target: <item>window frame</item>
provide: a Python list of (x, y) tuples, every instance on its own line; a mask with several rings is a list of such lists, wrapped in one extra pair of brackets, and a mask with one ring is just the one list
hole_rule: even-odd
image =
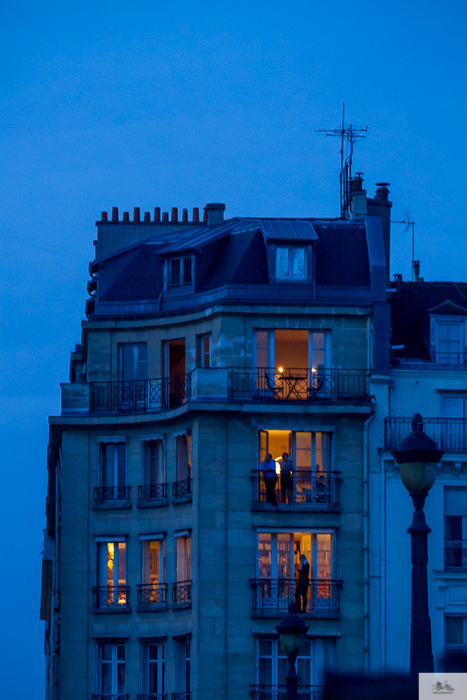
[(191, 693), (191, 664), (192, 652), (191, 648), (192, 644), (192, 637), (189, 633), (188, 635), (178, 636), (174, 637), (175, 675), (175, 687), (176, 693)]
[[(157, 435), (153, 436), (141, 437), (141, 484), (145, 486), (158, 485), (166, 484), (166, 441), (164, 435)], [(158, 451), (157, 479), (154, 483), (151, 479), (151, 457), (150, 452), (152, 443), (160, 443), (161, 447)]]
[[(200, 334), (197, 337), (197, 366), (201, 368), (212, 367), (212, 335), (211, 331), (206, 333)], [(204, 346), (207, 339), (208, 341), (208, 349), (207, 354)], [(206, 355), (208, 359), (208, 364), (205, 363)]]
[[(454, 657), (458, 657), (460, 656), (467, 657), (467, 615), (460, 613), (449, 613), (444, 615), (444, 646), (445, 656)], [(463, 640), (461, 644), (449, 643), (448, 645), (447, 636), (447, 632), (448, 620), (453, 618), (462, 619), (463, 621)], [(454, 652), (458, 652), (461, 651), (461, 654)]]
[[(274, 278), (276, 282), (295, 283), (305, 283), (310, 281), (309, 268), (310, 264), (308, 258), (308, 245), (296, 245), (276, 244), (274, 252)], [(303, 277), (293, 277), (293, 261), (294, 263), (293, 252), (297, 250), (303, 250), (303, 257), (304, 273)], [(279, 276), (279, 251), (287, 250), (287, 262), (288, 272), (286, 277)]]
[[(442, 316), (433, 318), (433, 327), (434, 355), (436, 363), (447, 365), (464, 364), (466, 361), (466, 321), (457, 317)], [(458, 342), (447, 339), (440, 340), (440, 326), (458, 327), (459, 331), (458, 350), (453, 352), (449, 351), (443, 351), (439, 349), (440, 342), (450, 343), (451, 342)]]
[[(106, 439), (102, 438), (97, 440), (98, 454), (98, 485), (103, 488), (108, 487), (119, 488), (128, 486), (128, 468), (127, 459), (128, 451), (126, 438), (116, 437), (112, 439)], [(110, 445), (114, 446), (113, 465), (113, 484), (105, 484), (107, 473), (103, 463), (107, 461), (107, 450)], [(124, 471), (120, 472), (118, 449), (114, 448), (119, 445), (123, 445), (124, 451)], [(120, 476), (124, 475), (124, 483), (120, 483)]]
[[(180, 255), (172, 257), (167, 260), (167, 286), (168, 290), (183, 289), (191, 288), (194, 284), (194, 255)], [(173, 277), (174, 273), (173, 267), (175, 262), (179, 262), (179, 281), (174, 281)], [(184, 281), (186, 273), (189, 269), (189, 281)]]
[(159, 559), (158, 570), (159, 581), (154, 585), (160, 585), (165, 583), (166, 554), (165, 549), (165, 538), (164, 534), (153, 534), (149, 535), (140, 535), (141, 547), (141, 584), (146, 585), (151, 584), (150, 577), (151, 577), (150, 566), (150, 544), (152, 542), (159, 542)]
[[(159, 694), (164, 695), (166, 686), (166, 668), (167, 648), (166, 637), (162, 638), (147, 639), (141, 640), (141, 665), (142, 669), (141, 678), (141, 690), (142, 694)], [(158, 667), (157, 680), (157, 689), (150, 691), (150, 677), (151, 661), (149, 652), (151, 646), (157, 646), (161, 654), (161, 658), (155, 662)]]
[[(113, 695), (120, 696), (126, 694), (127, 678), (127, 645), (126, 641), (109, 639), (96, 642), (96, 657), (97, 661), (96, 668), (96, 689), (99, 696)], [(110, 663), (111, 667), (111, 684), (112, 688), (110, 693), (103, 688), (104, 677), (103, 668), (103, 663)], [(118, 668), (119, 664), (124, 664), (124, 683), (123, 691), (118, 689)], [(112, 657), (110, 662), (103, 659), (103, 650), (105, 646), (112, 646)], [(123, 661), (118, 659), (118, 650), (121, 646), (124, 650), (124, 657)]]

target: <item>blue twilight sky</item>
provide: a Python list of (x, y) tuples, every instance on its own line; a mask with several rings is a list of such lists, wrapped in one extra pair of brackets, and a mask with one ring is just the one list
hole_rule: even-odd
[[(365, 172), (365, 184), (372, 195), (375, 181), (389, 180), (394, 219), (403, 219), (406, 211), (416, 223), (415, 257), (421, 259), (421, 273), (427, 280), (448, 279), (467, 281), (466, 216), (467, 7), (464, 0), (391, 0), (387, 2), (335, 0), (187, 2), (84, 0), (75, 3), (18, 1), (3, 4), (0, 26), (2, 75), (0, 105), (2, 298), (1, 313), (3, 468), (4, 570), (0, 579), (5, 629), (0, 647), (3, 664), (1, 699), (43, 698), (42, 623), (38, 621), (42, 532), (45, 508), (47, 415), (59, 413), (59, 381), (67, 381), (69, 353), (80, 337), (89, 261), (93, 258), (94, 223), (102, 211), (118, 205), (122, 210), (202, 206), (209, 201), (226, 202), (226, 216), (338, 216), (339, 141), (314, 132), (314, 128), (339, 128), (344, 100), (349, 123), (369, 127), (367, 138), (356, 146), (354, 168)], [(394, 224), (392, 270), (410, 276), (410, 233)]]

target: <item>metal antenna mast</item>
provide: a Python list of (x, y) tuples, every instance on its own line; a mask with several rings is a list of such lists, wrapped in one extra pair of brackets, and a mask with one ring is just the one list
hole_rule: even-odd
[[(410, 220), (411, 219), (410, 215), (406, 211), (405, 215), (406, 219), (401, 221), (391, 220), (391, 223), (404, 224), (406, 228), (405, 227), (405, 232), (411, 227), (412, 240), (411, 241), (411, 277), (412, 283), (414, 280), (415, 263), (414, 258), (414, 232), (415, 222)], [(418, 267), (419, 269), (419, 262), (417, 262)]]
[[(351, 123), (347, 128), (345, 125), (345, 103), (343, 103), (342, 114), (342, 126), (338, 129), (314, 129), (314, 131), (324, 133), (328, 136), (337, 136), (341, 138), (340, 161), (340, 204), (341, 216), (343, 219), (349, 203), (351, 193), (350, 189), (353, 149), (355, 143), (358, 138), (364, 138), (365, 134), (368, 130), (368, 125), (363, 128), (354, 128)], [(346, 140), (349, 144), (349, 155), (344, 159), (344, 145)]]

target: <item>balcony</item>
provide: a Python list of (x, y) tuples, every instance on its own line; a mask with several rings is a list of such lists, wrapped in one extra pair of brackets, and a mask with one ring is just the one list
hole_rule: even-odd
[(191, 700), (191, 692), (187, 691), (188, 692), (178, 692), (172, 693), (172, 700)]
[[(463, 453), (467, 452), (467, 420), (462, 418), (427, 418), (423, 417), (424, 431), (427, 435), (438, 443), (439, 449), (449, 453)], [(389, 450), (393, 450), (397, 448), (400, 443), (412, 430), (411, 425), (412, 417), (387, 417), (385, 421), (384, 449)]]
[(347, 403), (366, 403), (370, 402), (369, 385), (370, 373), (366, 370), (322, 369), (287, 369), (279, 373), (275, 368), (254, 368), (246, 370), (231, 369), (231, 386), (230, 399), (253, 400), (263, 402), (328, 403), (336, 402)]
[(109, 612), (129, 612), (129, 595), (130, 587), (125, 585), (120, 585), (116, 586), (93, 586), (93, 599), (94, 611)]
[(154, 506), (155, 505), (161, 506), (168, 504), (167, 491), (169, 486), (165, 483), (159, 484), (146, 484), (138, 486), (138, 507)]
[[(286, 614), (290, 600), (294, 598), (297, 579), (250, 579), (250, 586), (253, 591), (253, 616), (279, 617)], [(325, 579), (310, 580), (308, 592), (307, 610), (306, 614), (322, 617), (336, 616), (340, 614), (340, 591), (343, 582)]]
[(179, 502), (184, 501), (192, 501), (192, 479), (185, 479), (179, 481), (173, 482), (172, 487), (172, 492), (174, 499), (179, 499)]
[(167, 607), (167, 596), (168, 584), (163, 583), (161, 584), (141, 584), (137, 585), (137, 602), (139, 609), (143, 611), (150, 610), (165, 610)]
[(92, 696), (92, 700), (127, 700), (128, 696), (127, 694), (110, 694), (104, 693), (106, 694), (93, 694)]
[[(316, 472), (299, 470), (292, 472), (293, 488), (290, 493), (290, 500), (288, 504), (281, 490), (280, 475), (277, 481), (275, 491), (279, 510), (290, 510), (290, 505), (298, 510), (335, 510), (339, 508), (339, 494), (340, 472)], [(268, 502), (264, 478), (261, 471), (255, 470), (252, 477), (253, 489), (253, 508), (264, 510), (277, 508)]]
[[(287, 700), (287, 693), (285, 685), (253, 685), (250, 690), (250, 695), (253, 700)], [(298, 685), (297, 692), (298, 700), (324, 700), (324, 686), (306, 686)]]
[(444, 555), (444, 566), (446, 570), (467, 571), (467, 541), (458, 541), (454, 542), (450, 540), (445, 540)]
[(102, 487), (94, 487), (94, 500), (96, 504), (107, 504), (116, 506), (125, 505), (129, 502), (130, 492), (130, 486), (106, 486)]
[(166, 696), (167, 697), (165, 693), (145, 693), (141, 694), (137, 694), (137, 700), (166, 700)]
[(90, 413), (97, 413), (115, 412), (120, 413), (132, 413), (163, 410), (180, 406), (184, 404), (191, 393), (191, 373), (178, 376), (144, 380), (124, 381), (94, 382), (90, 383)]
[(192, 597), (192, 581), (187, 579), (186, 581), (176, 582), (172, 584), (172, 601), (175, 606), (180, 607), (191, 607)]

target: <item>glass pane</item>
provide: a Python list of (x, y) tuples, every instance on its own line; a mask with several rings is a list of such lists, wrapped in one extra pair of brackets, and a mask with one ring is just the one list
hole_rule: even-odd
[(445, 518), (446, 532), (445, 536), (447, 540), (462, 540), (462, 516), (446, 516)]
[(111, 660), (112, 658), (112, 645), (105, 644), (107, 645), (102, 645), (101, 650), (101, 656), (102, 660)]
[(118, 585), (122, 586), (126, 585), (126, 542), (118, 542)]
[(158, 645), (156, 644), (150, 644), (149, 647), (149, 659), (152, 660), (157, 660), (158, 658)]
[(124, 443), (120, 443), (116, 446), (117, 448), (118, 470), (118, 479), (117, 486), (126, 486), (126, 446)]
[(118, 645), (117, 650), (117, 659), (120, 661), (125, 660), (125, 646), (123, 645)]
[(266, 368), (270, 367), (270, 347), (269, 343), (270, 335), (269, 331), (256, 331), (256, 367), (262, 368)]
[(289, 275), (289, 252), (288, 248), (276, 248), (276, 279), (288, 279)]
[(292, 279), (306, 279), (305, 248), (296, 248), (292, 250)]
[(315, 433), (316, 455), (316, 463), (313, 468), (317, 471), (330, 471), (331, 455), (331, 448), (330, 450), (331, 442), (330, 435), (326, 433)]
[(114, 586), (114, 567), (115, 549), (115, 545), (111, 542), (107, 542), (107, 584), (109, 587)]
[(296, 466), (298, 470), (303, 469), (310, 469), (312, 465), (312, 454), (311, 450), (312, 440), (312, 434), (303, 432), (301, 433), (296, 433)]
[(272, 654), (272, 642), (271, 640), (263, 639), (260, 638), (258, 642), (259, 655), (262, 656), (271, 656)]
[(310, 685), (311, 669), (311, 663), (310, 658), (305, 658), (304, 659), (302, 655), (297, 658), (296, 665), (297, 669), (297, 673), (300, 679), (300, 682), (306, 685)]
[(446, 617), (446, 644), (463, 644), (463, 629), (464, 617)]
[(187, 537), (176, 537), (176, 549), (177, 559), (176, 563), (177, 567), (176, 575), (177, 577), (177, 581), (183, 581), (188, 580), (187, 573)]
[(112, 693), (112, 666), (111, 662), (106, 662), (101, 664), (101, 693)]
[(191, 259), (190, 257), (187, 257), (183, 258), (183, 284), (191, 284), (192, 278), (192, 266)]
[(187, 444), (185, 435), (177, 436), (177, 480), (179, 481), (187, 479)]
[(125, 662), (121, 662), (117, 664), (117, 693), (125, 693)]
[(155, 693), (159, 692), (158, 689), (158, 663), (149, 663), (149, 684), (148, 693)]
[(321, 332), (312, 332), (312, 368), (325, 368), (325, 333)]
[(203, 339), (203, 357), (202, 366), (207, 367), (209, 367), (211, 363), (210, 362), (210, 340), (211, 342), (210, 336), (206, 335)]
[(272, 659), (260, 657), (258, 665), (258, 679), (260, 685), (272, 685)]
[(271, 578), (271, 543), (272, 537), (270, 533), (259, 533), (258, 538), (258, 572), (260, 578)]
[(171, 277), (170, 284), (176, 286), (180, 285), (181, 281), (180, 272), (180, 265), (181, 259), (173, 259), (171, 262)]
[(453, 516), (456, 515), (467, 515), (467, 489), (445, 488), (444, 493), (444, 505), (445, 515)]
[[(317, 542), (317, 578), (331, 579), (331, 534), (316, 534)], [(327, 592), (329, 596), (329, 591), (327, 591)]]
[(292, 536), (289, 534), (277, 534), (277, 578), (290, 578), (290, 568), (291, 550)]

